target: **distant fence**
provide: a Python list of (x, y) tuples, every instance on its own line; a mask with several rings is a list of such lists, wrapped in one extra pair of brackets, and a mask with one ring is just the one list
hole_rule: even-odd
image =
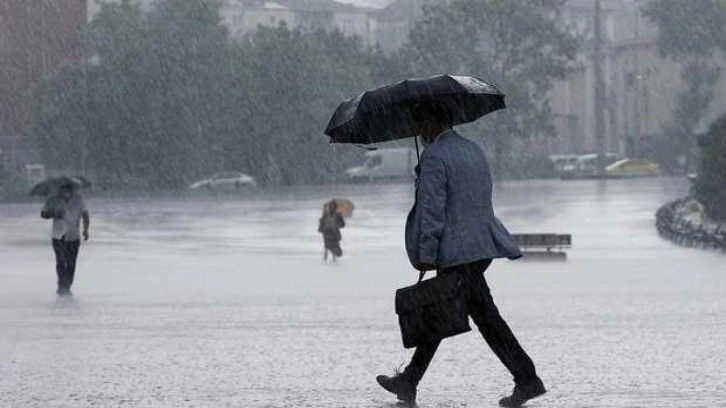
[(704, 226), (683, 218), (683, 209), (690, 198), (686, 197), (669, 203), (661, 207), (656, 214), (656, 227), (660, 235), (680, 245), (699, 248), (717, 249), (726, 252), (726, 231), (718, 227), (710, 228), (704, 228)]

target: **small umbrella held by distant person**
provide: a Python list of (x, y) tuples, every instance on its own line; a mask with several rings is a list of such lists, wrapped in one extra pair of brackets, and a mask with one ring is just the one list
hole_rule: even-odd
[(29, 194), (32, 196), (36, 195), (41, 196), (48, 196), (57, 193), (61, 187), (68, 186), (78, 189), (83, 188), (87, 188), (91, 186), (91, 182), (84, 177), (80, 176), (75, 177), (61, 176), (60, 177), (52, 178), (45, 180), (37, 184), (31, 189)]
[(492, 85), (478, 78), (466, 76), (441, 75), (428, 78), (409, 79), (393, 85), (389, 85), (365, 92), (339, 105), (329, 122), (325, 132), (330, 138), (331, 143), (369, 144), (416, 136), (415, 131), (416, 127), (413, 118), (413, 110), (418, 104), (434, 102), (444, 107), (452, 120), (452, 126), (471, 122), (489, 113), (505, 108), (504, 95)]
[(333, 198), (323, 204), (323, 212), (329, 207), (331, 202), (336, 202), (337, 206), (337, 212), (345, 218), (349, 218), (352, 216), (355, 206), (350, 200), (342, 198)]

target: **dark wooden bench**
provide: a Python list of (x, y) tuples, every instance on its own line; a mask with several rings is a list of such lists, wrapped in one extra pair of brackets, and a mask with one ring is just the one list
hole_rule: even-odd
[(550, 254), (558, 257), (565, 258), (564, 249), (572, 247), (572, 238), (571, 234), (539, 233), (530, 233), (528, 234), (512, 234), (515, 240), (522, 250), (525, 255), (537, 254), (544, 255)]

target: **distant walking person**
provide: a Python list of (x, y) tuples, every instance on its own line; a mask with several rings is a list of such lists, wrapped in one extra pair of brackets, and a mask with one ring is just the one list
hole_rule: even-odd
[(60, 185), (58, 193), (49, 198), (41, 212), (41, 217), (45, 219), (52, 219), (52, 243), (56, 259), (56, 268), (58, 283), (57, 294), (61, 296), (72, 296), (71, 289), (74, 279), (77, 258), (80, 245), (81, 234), (79, 228), (80, 220), (83, 219), (83, 230), (82, 235), (84, 240), (88, 240), (89, 236), (90, 217), (84, 199), (77, 190), (77, 186), (69, 180), (68, 183)]
[(342, 236), (339, 230), (345, 226), (345, 222), (342, 215), (338, 211), (338, 203), (334, 200), (332, 200), (324, 207), (322, 216), (319, 221), (318, 232), (323, 235), (324, 247), (324, 260), (327, 261), (329, 252), (331, 253), (334, 263), (343, 253), (340, 244)]
[[(517, 258), (522, 255), (513, 238), (495, 216), (492, 204), (492, 180), (488, 163), (484, 154), (478, 145), (462, 137), (452, 129), (452, 121), (445, 107), (433, 102), (418, 104), (413, 112), (418, 134), (422, 135), (426, 148), (421, 154), (416, 202), (406, 222), (406, 249), (412, 264), (420, 271), (437, 270), (439, 274), (456, 274), (463, 289), (467, 312), (472, 318), (488, 345), (513, 376), (515, 384), (513, 394), (498, 401), (502, 407), (516, 407), (546, 392), (531, 359), (520, 345), (495, 305), (484, 275), (494, 258)], [(417, 347), (410, 363), (403, 372), (392, 376), (379, 375), (376, 380), (384, 389), (397, 395), (398, 399), (415, 405), (417, 388), (440, 343), (440, 339)]]

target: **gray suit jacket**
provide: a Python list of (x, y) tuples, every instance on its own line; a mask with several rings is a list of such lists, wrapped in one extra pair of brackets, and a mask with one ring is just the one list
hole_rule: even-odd
[(479, 146), (461, 136), (452, 129), (441, 134), (437, 140), (426, 148), (421, 156), (416, 202), (409, 215), (406, 224), (406, 249), (410, 260), (413, 265), (424, 263), (434, 265), (439, 269), (465, 264), (484, 259), (521, 257), (520, 249), (510, 234), (494, 214), (492, 203), (492, 179), (487, 159)]

